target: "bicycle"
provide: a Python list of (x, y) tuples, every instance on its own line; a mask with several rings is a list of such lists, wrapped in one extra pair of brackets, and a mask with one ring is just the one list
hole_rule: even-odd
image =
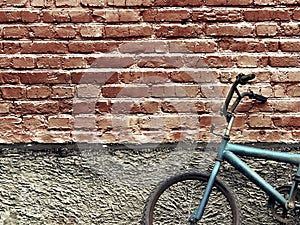
[[(238, 89), (238, 85), (244, 85), (255, 78), (255, 74), (239, 74), (236, 79), (227, 95), (225, 102), (221, 110), (221, 115), (225, 116), (228, 123), (224, 135), (220, 135), (222, 138), (215, 161), (214, 166), (210, 174), (195, 172), (188, 172), (178, 175), (173, 176), (162, 182), (150, 195), (144, 208), (143, 217), (143, 224), (148, 225), (159, 225), (186, 224), (190, 225), (203, 224), (230, 224), (237, 225), (241, 224), (240, 210), (236, 195), (232, 191), (226, 184), (217, 177), (218, 173), (223, 162), (227, 162), (244, 175), (255, 184), (269, 196), (268, 204), (274, 217), (281, 223), (286, 224), (300, 224), (300, 190), (298, 186), (300, 179), (300, 154), (295, 154), (245, 146), (245, 145), (230, 143), (230, 132), (232, 128), (235, 117), (234, 111), (237, 107), (243, 98), (247, 97), (263, 103), (267, 101), (267, 97), (249, 92), (240, 93)], [(275, 161), (290, 164), (298, 168), (291, 186), (285, 185), (276, 189), (250, 168), (240, 157), (249, 157)], [(234, 102), (231, 101), (235, 93), (237, 96)], [(210, 130), (213, 134), (214, 127)]]

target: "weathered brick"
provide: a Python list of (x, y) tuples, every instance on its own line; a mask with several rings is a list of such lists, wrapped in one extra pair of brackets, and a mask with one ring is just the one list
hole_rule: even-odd
[(25, 42), (20, 44), (21, 52), (22, 53), (59, 53), (57, 54), (63, 53), (67, 53), (68, 51), (68, 49), (66, 43), (62, 42), (43, 41), (41, 42)]
[(85, 38), (91, 37), (94, 38), (98, 38), (103, 36), (103, 26), (101, 25), (82, 25), (79, 32), (80, 32), (80, 35)]
[(300, 127), (299, 121), (300, 119), (299, 115), (282, 115), (279, 117), (274, 116), (273, 120), (275, 125), (275, 126), (282, 127)]
[(162, 10), (156, 9), (148, 9), (150, 10), (145, 10), (142, 14), (144, 22), (145, 21), (152, 22), (156, 21), (157, 22), (171, 21), (169, 22), (180, 22), (185, 21), (189, 19), (191, 15), (189, 10), (182, 10), (184, 9), (177, 10), (173, 10), (167, 9), (169, 10), (163, 9)]
[(107, 38), (117, 38), (140, 37), (149, 37), (153, 34), (151, 26), (147, 25), (123, 25), (119, 26), (115, 25), (109, 25), (104, 28), (105, 31), (105, 35), (103, 35)]
[(14, 39), (18, 39), (27, 38), (29, 37), (29, 31), (27, 27), (26, 26), (16, 25), (14, 26), (5, 26), (3, 29), (3, 37), (6, 39), (10, 39), (10, 38)]
[(299, 64), (299, 58), (296, 56), (273, 56), (269, 58), (269, 64), (270, 66), (279, 67), (297, 67)]
[(284, 41), (284, 40), (280, 42), (280, 49), (285, 52), (299, 52), (300, 50), (300, 41), (297, 39), (292, 39), (294, 40), (290, 40)]
[(73, 10), (75, 11), (70, 11), (69, 14), (71, 22), (76, 23), (88, 23), (92, 21), (91, 11), (90, 13), (90, 11), (86, 11), (80, 10), (82, 11), (77, 11)]
[(276, 20), (281, 21), (289, 21), (291, 18), (291, 14), (288, 10), (280, 9), (256, 9), (252, 10), (246, 10), (244, 13), (245, 19), (248, 21), (256, 21), (254, 22), (261, 21), (272, 21)]
[(71, 117), (68, 115), (63, 115), (59, 116), (49, 116), (48, 121), (48, 125), (49, 129), (61, 130), (70, 129), (71, 129)]
[(52, 89), (51, 98), (56, 99), (62, 99), (69, 98), (73, 98), (75, 94), (75, 90), (74, 87), (57, 86), (56, 86), (52, 87)]
[(102, 94), (103, 96), (108, 98), (125, 97), (138, 98), (149, 97), (149, 88), (146, 86), (122, 86), (106, 86), (102, 88)]
[(254, 28), (252, 25), (248, 24), (247, 25), (241, 24), (221, 24), (219, 25), (208, 25), (206, 30), (206, 34), (212, 36), (225, 36), (242, 37), (253, 36)]
[(76, 27), (69, 25), (65, 26), (57, 26), (55, 29), (56, 36), (57, 38), (70, 39), (74, 39), (76, 37), (77, 33)]
[(157, 28), (156, 33), (157, 36), (163, 38), (172, 38), (179, 37), (177, 38), (184, 37), (189, 38), (194, 37), (198, 37), (202, 34), (204, 33), (204, 29), (202, 25), (196, 24), (191, 24), (187, 25), (161, 25)]
[(6, 4), (9, 6), (14, 6), (18, 7), (25, 6), (25, 5), (27, 1), (28, 0), (6, 0)]
[(21, 99), (26, 97), (26, 88), (22, 86), (11, 86), (9, 87), (1, 87), (0, 89), (2, 96), (3, 99)]
[(262, 24), (257, 24), (256, 27), (256, 32), (258, 36), (276, 36), (277, 32), (278, 32), (278, 28), (279, 28), (277, 24), (269, 23), (270, 24), (264, 23)]
[(60, 1), (55, 1), (56, 6), (59, 7), (74, 7), (79, 6), (80, 2), (79, 0), (58, 0)]
[(36, 61), (35, 58), (31, 57), (17, 57), (12, 59), (12, 67), (16, 69), (31, 69), (35, 68)]
[(85, 6), (94, 7), (104, 7), (106, 2), (105, 0), (81, 0), (81, 4)]
[(34, 99), (45, 99), (49, 97), (51, 93), (51, 88), (47, 86), (32, 86), (27, 89), (27, 98)]

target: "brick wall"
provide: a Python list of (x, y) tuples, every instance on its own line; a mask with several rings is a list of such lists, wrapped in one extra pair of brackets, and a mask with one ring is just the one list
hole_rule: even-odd
[(51, 143), (78, 142), (122, 143), (127, 142), (170, 142), (190, 139), (202, 141), (212, 140), (208, 133), (211, 123), (222, 125), (225, 121), (217, 114), (230, 83), (238, 73), (255, 73), (258, 78), (244, 89), (249, 89), (269, 97), (268, 103), (261, 105), (248, 100), (239, 107), (234, 132), (234, 141), (274, 141), (299, 142), (300, 138), (299, 120), (300, 96), (299, 54), (300, 46), (299, 34), (300, 8), (297, 0), (272, 1), (268, 0), (142, 0), (0, 0), (0, 69), (0, 120), (1, 128), (0, 143), (33, 142)]

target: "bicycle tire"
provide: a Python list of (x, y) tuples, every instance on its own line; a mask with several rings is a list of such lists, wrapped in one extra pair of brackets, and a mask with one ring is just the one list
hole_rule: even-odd
[[(143, 217), (143, 225), (165, 225), (192, 224), (187, 220), (193, 211), (199, 204), (210, 175), (196, 172), (191, 172), (171, 177), (161, 183), (150, 195), (144, 208)], [(203, 224), (207, 225), (214, 224), (223, 225), (221, 224), (240, 225), (240, 209), (235, 196), (228, 186), (218, 179), (216, 179), (208, 204), (205, 210), (203, 218), (196, 224)], [(186, 194), (186, 196), (182, 196), (182, 194)], [(176, 212), (181, 209), (183, 211)]]

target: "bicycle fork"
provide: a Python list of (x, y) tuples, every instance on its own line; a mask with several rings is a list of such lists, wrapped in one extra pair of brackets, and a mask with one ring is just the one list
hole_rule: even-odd
[(205, 208), (207, 204), (213, 187), (217, 176), (221, 166), (221, 162), (223, 161), (223, 156), (224, 150), (229, 140), (229, 136), (225, 135), (224, 137), (223, 135), (222, 141), (220, 145), (219, 151), (216, 159), (215, 164), (211, 173), (208, 181), (207, 186), (204, 193), (201, 201), (200, 204), (190, 216), (188, 221), (193, 225), (197, 223), (203, 217)]
[(215, 181), (221, 165), (221, 162), (217, 161), (216, 161), (210, 177), (202, 199), (199, 206), (197, 207), (190, 217), (188, 221), (193, 225), (197, 223), (202, 217), (204, 213), (205, 208), (207, 204)]

